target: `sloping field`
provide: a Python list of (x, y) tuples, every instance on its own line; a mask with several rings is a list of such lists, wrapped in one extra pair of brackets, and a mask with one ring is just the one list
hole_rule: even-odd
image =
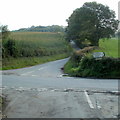
[(64, 34), (62, 33), (53, 33), (47, 32), (49, 33), (39, 32), (14, 32), (11, 34), (11, 38), (15, 39), (16, 41), (17, 46), (19, 50), (25, 52), (27, 54), (28, 51), (28, 56), (41, 56), (57, 54), (62, 53), (67, 51), (67, 44), (64, 38)]
[[(15, 55), (15, 57), (12, 57), (8, 55), (7, 57), (3, 58), (3, 62), (2, 65), (3, 69), (9, 69), (20, 68), (33, 65), (44, 63), (46, 62), (55, 60), (64, 58), (69, 56), (70, 50), (71, 49), (67, 42), (65, 41), (64, 37), (64, 33), (59, 33), (45, 32), (12, 32), (10, 36), (10, 38), (12, 38), (15, 43), (15, 46), (11, 46), (15, 48), (15, 51), (13, 51)], [(4, 44), (6, 44), (5, 41)], [(7, 52), (6, 53), (7, 55)]]
[(114, 39), (109, 39), (105, 38), (107, 39), (101, 39), (99, 42), (99, 47), (103, 50), (101, 51), (105, 52), (106, 56), (113, 57), (117, 58), (120, 57), (118, 53), (119, 51), (119, 47), (118, 47), (120, 42), (119, 41), (116, 37), (116, 39), (112, 38)]

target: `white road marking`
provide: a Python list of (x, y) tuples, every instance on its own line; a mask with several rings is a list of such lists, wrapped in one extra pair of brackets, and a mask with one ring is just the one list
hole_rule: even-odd
[(45, 68), (46, 67), (43, 67), (41, 68), (37, 70), (41, 70)]
[(88, 103), (91, 109), (92, 108), (93, 110), (94, 107), (91, 101), (89, 96), (88, 95), (86, 90), (84, 90), (85, 95), (87, 99)]
[(36, 75), (31, 75), (34, 76), (38, 76)]
[(58, 75), (57, 78), (59, 78), (63, 77), (62, 73), (61, 75)]
[(35, 71), (32, 71), (28, 72), (20, 75), (27, 75)]
[(101, 109), (101, 106), (99, 105), (97, 105), (98, 109)]

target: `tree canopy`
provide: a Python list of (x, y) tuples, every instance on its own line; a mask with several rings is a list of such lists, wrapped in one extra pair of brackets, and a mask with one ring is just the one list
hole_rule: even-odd
[(108, 6), (105, 6), (101, 4), (94, 2), (86, 2), (82, 7), (75, 10), (68, 19), (68, 21), (67, 19), (68, 25), (66, 29), (67, 36), (67, 40), (71, 40), (71, 39), (76, 41), (77, 43), (81, 44), (83, 41), (88, 40), (90, 41), (92, 45), (98, 45), (99, 40), (100, 38), (111, 37), (111, 35), (113, 35), (118, 28), (118, 24), (119, 24), (118, 20), (115, 19), (115, 13), (112, 9), (111, 11)]

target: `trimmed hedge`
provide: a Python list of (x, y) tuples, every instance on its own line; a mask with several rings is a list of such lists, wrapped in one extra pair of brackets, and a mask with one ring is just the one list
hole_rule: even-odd
[(101, 78), (120, 78), (120, 58), (116, 58), (104, 57), (100, 59), (92, 58), (94, 57), (88, 57), (84, 56), (84, 57), (79, 55), (79, 56), (74, 54), (71, 58), (69, 62), (65, 65), (64, 70), (64, 72), (69, 74), (70, 76), (83, 77)]
[(98, 59), (85, 57), (81, 60), (79, 67), (77, 76), (87, 77), (91, 77), (104, 78), (120, 78), (120, 59), (105, 57), (101, 59)]

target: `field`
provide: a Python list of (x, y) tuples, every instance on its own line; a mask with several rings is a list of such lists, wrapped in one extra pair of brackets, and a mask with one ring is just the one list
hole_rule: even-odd
[[(10, 36), (11, 39), (14, 39), (15, 45), (15, 47), (13, 46), (15, 49), (16, 53), (14, 53), (15, 55), (15, 57), (8, 56), (8, 57), (3, 58), (3, 64), (2, 68), (5, 69), (12, 69), (24, 67), (34, 65), (39, 64), (50, 61), (64, 58), (69, 56), (70, 50), (71, 49), (67, 42), (66, 42), (64, 38), (64, 34), (62, 33), (54, 33), (46, 32), (48, 33), (40, 32), (12, 32)], [(4, 40), (3, 43), (4, 44), (5, 44)]]
[(105, 55), (111, 57), (117, 58), (120, 57), (119, 54), (119, 47), (118, 47), (120, 42), (119, 41), (117, 38), (107, 39), (108, 38), (104, 39), (100, 39), (99, 42), (99, 47), (102, 49), (99, 51), (105, 52)]
[(29, 56), (42, 56), (58, 54), (62, 53), (67, 51), (66, 45), (67, 45), (66, 41), (64, 39), (64, 35), (61, 33), (49, 33), (33, 32), (14, 32), (11, 34), (11, 38), (15, 39), (16, 41), (17, 46), (18, 50), (22, 51), (20, 52), (25, 52), (23, 56), (27, 55), (26, 56), (26, 57)]

